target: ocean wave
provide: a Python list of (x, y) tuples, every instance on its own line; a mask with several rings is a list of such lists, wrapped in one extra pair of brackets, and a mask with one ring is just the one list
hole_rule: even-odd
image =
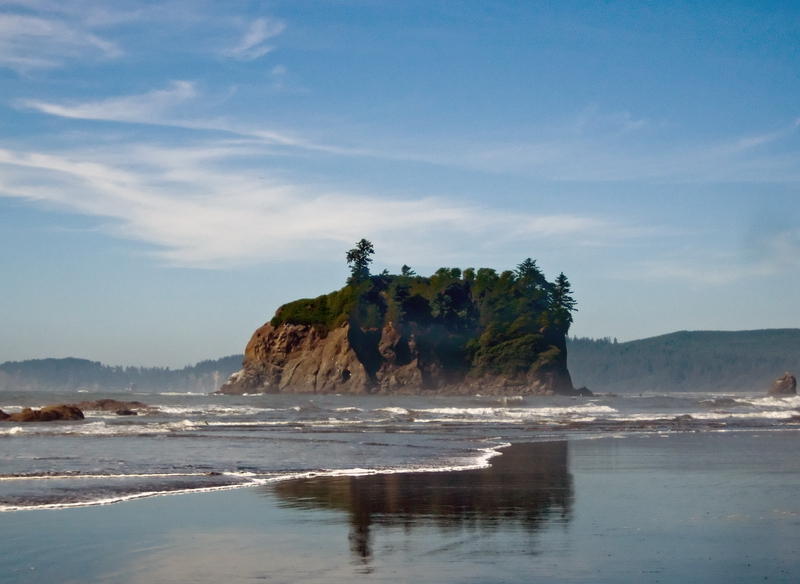
[[(37, 481), (46, 480), (72, 482), (82, 482), (87, 480), (126, 481), (133, 479), (144, 479), (150, 481), (157, 479), (201, 479), (231, 482), (210, 485), (200, 483), (188, 486), (184, 483), (163, 486), (154, 490), (152, 482), (140, 485), (141, 490), (131, 490), (134, 486), (128, 485), (117, 493), (109, 494), (108, 486), (95, 494), (84, 488), (73, 488), (68, 495), (84, 498), (56, 501), (49, 499), (38, 501), (34, 498), (16, 497), (24, 501), (0, 501), (0, 512), (69, 508), (108, 505), (139, 499), (160, 496), (206, 493), (265, 485), (290, 480), (324, 477), (356, 477), (383, 474), (393, 474), (419, 472), (442, 472), (480, 469), (488, 467), (491, 459), (502, 454), (501, 450), (512, 444), (503, 442), (474, 450), (461, 456), (444, 461), (394, 467), (376, 468), (355, 467), (342, 469), (326, 469), (264, 473), (246, 472), (166, 473), (98, 474), (59, 474), (31, 476), (0, 476), (0, 481)], [(60, 496), (57, 492), (49, 496)]]
[[(609, 416), (619, 412), (610, 406), (591, 403), (573, 406), (560, 406), (531, 408), (465, 407), (452, 407), (405, 410), (406, 414), (415, 422), (424, 423), (432, 423), (436, 422), (445, 423), (499, 423), (504, 424), (531, 421), (556, 421), (573, 418), (579, 416)], [(388, 407), (378, 411), (388, 411)]]
[(759, 397), (747, 399), (743, 399), (742, 401), (756, 407), (765, 407), (795, 409), (800, 408), (800, 395), (796, 395), (794, 396), (788, 396), (784, 397), (772, 396)]
[(14, 427), (0, 429), (0, 436), (14, 436), (25, 432), (25, 428), (21, 426), (12, 426)]
[(360, 413), (364, 411), (362, 408), (354, 407), (339, 407), (333, 409), (334, 412), (343, 413)]
[(281, 411), (274, 408), (247, 406), (230, 406), (214, 404), (206, 404), (208, 405), (184, 406), (154, 405), (160, 413), (171, 415), (182, 416), (196, 415), (205, 416), (225, 415), (229, 416), (234, 415), (240, 416), (255, 415), (266, 412)]
[(71, 424), (55, 423), (42, 424), (38, 423), (29, 423), (23, 426), (16, 426), (6, 429), (0, 429), (0, 435), (14, 436), (21, 435), (47, 435), (51, 436), (60, 435), (114, 436), (164, 434), (200, 429), (207, 425), (202, 422), (185, 419), (175, 422), (135, 423), (108, 423), (102, 420)]
[(389, 406), (391, 407), (385, 407), (374, 410), (376, 412), (384, 412), (393, 415), (409, 415), (411, 411), (405, 408), (401, 407)]

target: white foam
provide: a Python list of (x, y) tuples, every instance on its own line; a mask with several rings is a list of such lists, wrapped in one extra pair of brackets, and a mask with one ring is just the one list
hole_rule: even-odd
[[(0, 512), (47, 510), (109, 505), (139, 499), (160, 496), (215, 492), (263, 485), (290, 480), (321, 477), (364, 476), (383, 474), (392, 474), (424, 472), (440, 472), (474, 470), (490, 467), (490, 459), (502, 454), (501, 449), (508, 447), (511, 443), (503, 443), (480, 449), (465, 463), (435, 466), (414, 466), (398, 468), (371, 469), (367, 468), (329, 469), (288, 473), (273, 476), (257, 475), (253, 473), (239, 473), (227, 472), (221, 474), (246, 478), (246, 482), (227, 485), (134, 493), (92, 500), (66, 503), (55, 503), (36, 505), (0, 505)], [(168, 474), (124, 475), (69, 475), (55, 476), (51, 478), (73, 479), (123, 477), (197, 476), (204, 473), (190, 474), (184, 473)], [(7, 479), (13, 480), (14, 476)]]
[(770, 396), (738, 400), (744, 403), (759, 407), (785, 408), (790, 409), (794, 409), (800, 407), (800, 395), (794, 396), (785, 396), (787, 397)]
[(379, 408), (374, 411), (381, 412), (385, 412), (390, 414), (399, 415), (407, 415), (411, 413), (408, 409), (400, 407), (385, 407), (383, 408)]
[(206, 424), (185, 419), (180, 421), (161, 423), (124, 423), (110, 424), (102, 420), (71, 424), (55, 424), (43, 426), (39, 424), (32, 423), (23, 427), (18, 425), (8, 429), (0, 430), (0, 435), (34, 434), (51, 435), (84, 435), (107, 436), (143, 435), (152, 434), (163, 434), (202, 429)]
[(705, 420), (734, 419), (788, 419), (798, 414), (794, 411), (779, 410), (775, 411), (767, 411), (740, 413), (736, 412), (732, 413), (722, 413), (718, 412), (704, 413), (692, 413), (691, 416), (696, 419)]
[(198, 406), (181, 406), (153, 405), (159, 412), (172, 415), (256, 415), (260, 413), (276, 411), (274, 408), (262, 408), (250, 406), (225, 406), (213, 404)]
[(21, 434), (25, 432), (25, 428), (19, 426), (15, 426), (10, 428), (0, 430), (0, 436), (11, 436)]
[[(205, 472), (188, 473), (184, 472), (182, 473), (143, 473), (121, 474), (82, 474), (78, 473), (68, 474), (25, 475), (0, 476), (0, 481), (6, 482), (13, 481), (59, 480), (74, 479), (117, 479), (140, 478), (171, 478), (178, 477), (211, 476)], [(235, 474), (233, 473), (219, 473), (222, 474)]]
[(691, 419), (703, 421), (720, 420), (744, 420), (773, 419), (777, 420), (788, 419), (799, 414), (795, 411), (783, 410), (774, 410), (772, 411), (748, 412), (699, 412), (695, 411), (687, 412), (668, 412), (641, 414), (633, 414), (610, 418), (609, 421), (626, 422), (669, 421), (682, 416), (690, 416)]
[(549, 420), (572, 419), (576, 416), (601, 415), (609, 415), (618, 413), (617, 409), (604, 405), (598, 405), (589, 403), (575, 406), (527, 408), (483, 407), (475, 407), (459, 408), (455, 407), (420, 409), (412, 411), (415, 421), (422, 422), (509, 423), (517, 423), (523, 421), (540, 421)]

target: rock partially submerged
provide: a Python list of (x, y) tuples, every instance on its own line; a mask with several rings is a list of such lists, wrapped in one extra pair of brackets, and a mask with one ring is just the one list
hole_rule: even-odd
[(786, 372), (783, 376), (775, 380), (768, 391), (768, 395), (773, 396), (778, 396), (797, 395), (797, 381), (795, 376), (788, 372)]
[[(118, 413), (121, 411), (130, 411), (145, 410), (151, 408), (147, 404), (137, 401), (123, 401), (107, 398), (91, 401), (83, 401), (73, 405), (83, 410), (113, 412)], [(119, 414), (122, 415), (131, 415), (129, 414)]]
[(150, 406), (138, 401), (123, 401), (111, 399), (100, 399), (93, 401), (85, 401), (74, 404), (62, 404), (45, 406), (38, 410), (30, 408), (24, 408), (19, 412), (7, 413), (0, 410), (0, 421), (19, 422), (43, 422), (65, 420), (84, 420), (84, 411), (95, 411), (112, 412), (121, 416), (128, 416), (137, 415), (142, 410), (152, 410)]
[(60, 404), (46, 406), (38, 410), (30, 408), (24, 408), (19, 412), (8, 414), (0, 410), (0, 420), (11, 422), (41, 422), (65, 420), (79, 420), (84, 419), (84, 414), (78, 407), (68, 404)]
[(138, 412), (134, 410), (128, 409), (120, 409), (115, 411), (116, 415), (121, 416), (134, 416), (138, 415)]

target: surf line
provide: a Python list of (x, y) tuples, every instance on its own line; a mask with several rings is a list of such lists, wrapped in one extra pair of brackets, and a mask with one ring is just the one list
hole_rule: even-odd
[[(353, 477), (389, 474), (432, 472), (457, 472), (483, 469), (491, 466), (491, 459), (502, 454), (502, 450), (511, 446), (508, 441), (488, 447), (477, 449), (474, 461), (463, 465), (406, 467), (402, 468), (370, 469), (359, 468), (341, 469), (326, 469), (298, 472), (275, 476), (261, 477), (252, 473), (222, 472), (221, 475), (245, 478), (246, 482), (208, 487), (191, 487), (182, 489), (155, 491), (145, 491), (100, 499), (63, 503), (51, 503), (36, 505), (0, 505), (0, 512), (9, 512), (66, 509), (103, 506), (151, 497), (207, 493), (254, 487), (290, 480), (325, 477)], [(56, 475), (45, 477), (0, 477), (0, 480), (35, 480), (41, 478), (79, 479), (90, 478), (118, 478), (137, 477), (142, 478), (186, 476), (212, 476), (211, 473), (182, 473), (168, 474), (155, 474), (111, 475)]]

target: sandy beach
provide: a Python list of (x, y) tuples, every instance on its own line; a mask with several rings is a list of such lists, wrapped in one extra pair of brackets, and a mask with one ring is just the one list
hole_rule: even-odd
[(456, 472), (425, 472), (353, 477), (326, 477), (280, 482), (270, 486), (211, 493), (157, 497), (112, 505), (73, 509), (25, 511), (3, 514), (0, 529), (8, 553), (0, 582), (352, 582), (721, 582), (793, 582), (800, 567), (796, 551), (800, 543), (800, 461), (796, 455), (800, 432), (749, 432), (656, 434), (511, 445), (487, 469)]

